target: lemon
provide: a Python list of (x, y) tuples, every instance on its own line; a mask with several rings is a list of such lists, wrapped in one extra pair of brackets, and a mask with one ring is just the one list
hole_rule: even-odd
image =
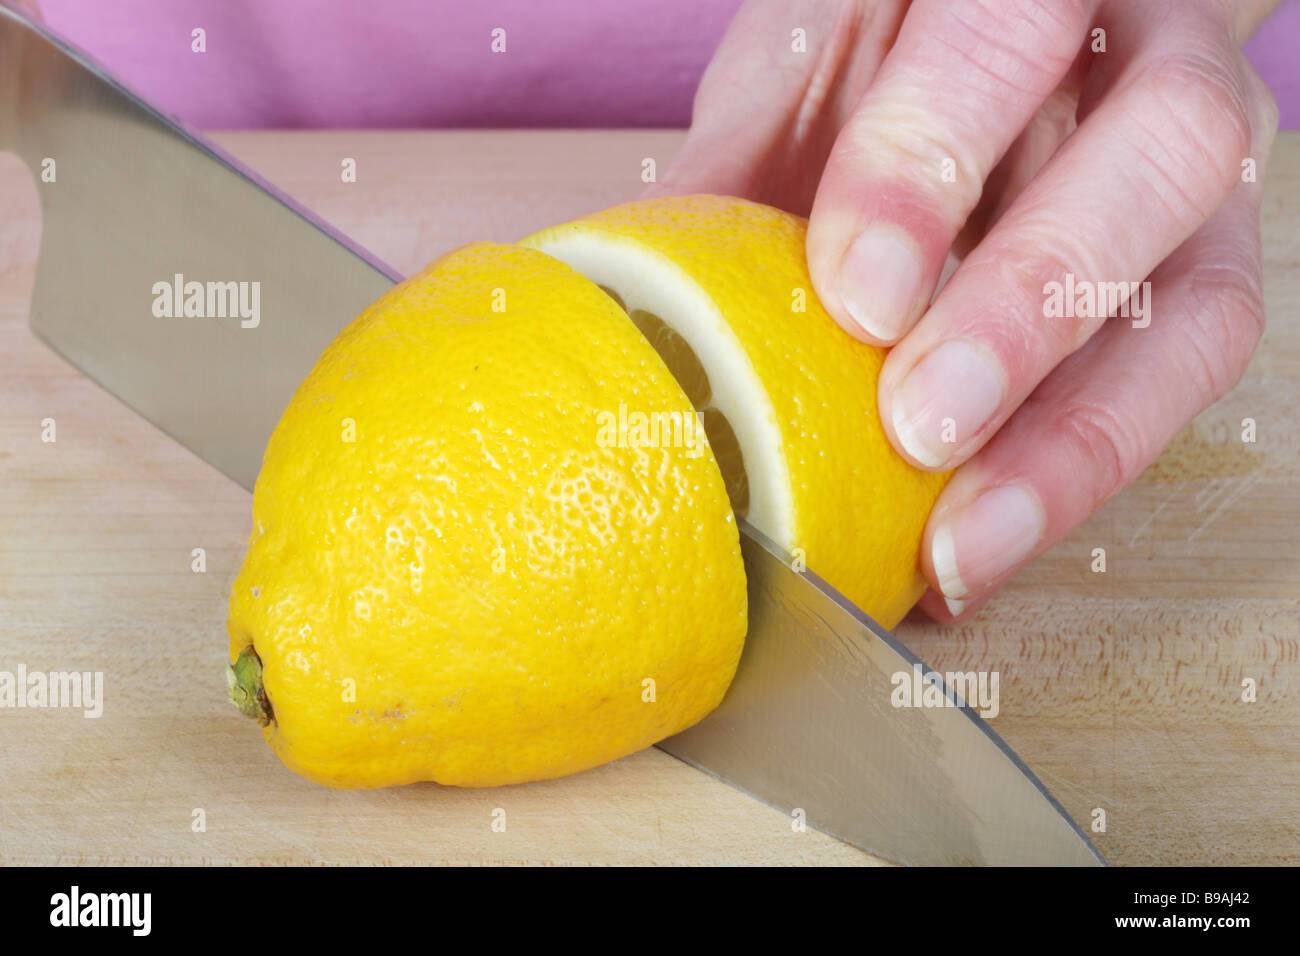
[(521, 243), (561, 259), (607, 290), (659, 351), (702, 416), (735, 510), (885, 626), (893, 627), (925, 591), (918, 558), (925, 521), (948, 476), (916, 470), (895, 452), (881, 426), (876, 401), (878, 376), (886, 351), (859, 342), (840, 330), (813, 293), (804, 253), (806, 220), (766, 206), (728, 197), (691, 196), (630, 202), (533, 235)]
[[(289, 767), (315, 780), (338, 787), (373, 787), (427, 780), (464, 787), (506, 784), (572, 773), (639, 750), (698, 721), (719, 703), (734, 673), (746, 630), (746, 591), (737, 527), (718, 462), (704, 440), (691, 441), (692, 404), (664, 363), (615, 302), (568, 266), (531, 248), (478, 244), (450, 253), (373, 304), (332, 343), (297, 391), (270, 440), (254, 493), (252, 540), (231, 594), (228, 623), (233, 696)], [(636, 426), (638, 416), (660, 416), (661, 432)]]
[(839, 329), (814, 296), (804, 257), (805, 220), (771, 208), (726, 197), (696, 196), (629, 203), (537, 234), (512, 247), (480, 243), (449, 254), (372, 305), (331, 344), (289, 404), (269, 443), (254, 494), (254, 526), (246, 559), (232, 590), (229, 618), (231, 695), (288, 765), (314, 780), (344, 788), (426, 781), (482, 787), (564, 775), (623, 756), (690, 726), (719, 704), (735, 672), (746, 630), (746, 592), (735, 515), (743, 516), (882, 623), (891, 628), (923, 593), (918, 550), (926, 518), (948, 476), (915, 470), (894, 452), (880, 424), (875, 393), (885, 351), (857, 342)]

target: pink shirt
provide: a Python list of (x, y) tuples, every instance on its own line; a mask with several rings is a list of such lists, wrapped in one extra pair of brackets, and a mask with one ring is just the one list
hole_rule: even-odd
[[(532, 126), (687, 126), (695, 86), (740, 0), (39, 0), (48, 25), (87, 51), (144, 96), (198, 128), (279, 127)], [(1246, 48), (1281, 102), (1283, 127), (1300, 127), (1300, 71), (1295, 62), (1300, 43), (1300, 0), (1288, 0)], [(206, 53), (191, 52), (193, 29), (206, 31)], [(493, 30), (503, 29), (506, 53), (493, 53)]]
[[(687, 126), (694, 87), (740, 0), (586, 0), (98, 0), (38, 0), (48, 25), (105, 64), (132, 88), (198, 128), (274, 127), (545, 126)], [(193, 29), (206, 31), (206, 53), (191, 52)], [(493, 30), (504, 29), (505, 53), (493, 53)]]

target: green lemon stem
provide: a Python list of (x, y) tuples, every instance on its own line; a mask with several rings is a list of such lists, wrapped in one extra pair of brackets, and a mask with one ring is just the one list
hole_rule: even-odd
[(232, 702), (243, 715), (255, 719), (261, 726), (267, 726), (273, 718), (273, 712), (262, 684), (262, 664), (251, 643), (243, 649), (234, 664), (227, 667), (227, 682)]

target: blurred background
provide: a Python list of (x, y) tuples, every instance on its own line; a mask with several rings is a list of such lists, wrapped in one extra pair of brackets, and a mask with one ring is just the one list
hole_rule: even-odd
[[(693, 90), (741, 0), (473, 0), (88, 0), (10, 0), (17, 5), (38, 5), (47, 24), (101, 61), (137, 92), (197, 128), (683, 127), (689, 124)], [(1300, 128), (1300, 0), (1285, 0), (1245, 47), (1280, 102), (1282, 129)], [(506, 56), (491, 52), (492, 30), (505, 29)], [(205, 53), (192, 52), (194, 29), (204, 30)]]

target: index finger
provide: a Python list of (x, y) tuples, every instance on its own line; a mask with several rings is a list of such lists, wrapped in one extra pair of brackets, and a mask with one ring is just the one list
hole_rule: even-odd
[(892, 344), (908, 330), (928, 304), (950, 246), (977, 203), (990, 172), (1072, 66), (1091, 23), (1096, 0), (1009, 0), (995, 5), (973, 0), (917, 0), (907, 14), (896, 42), (848, 123), (841, 130), (824, 172), (810, 218), (807, 258), (815, 287), (826, 308), (852, 335), (880, 344)]

